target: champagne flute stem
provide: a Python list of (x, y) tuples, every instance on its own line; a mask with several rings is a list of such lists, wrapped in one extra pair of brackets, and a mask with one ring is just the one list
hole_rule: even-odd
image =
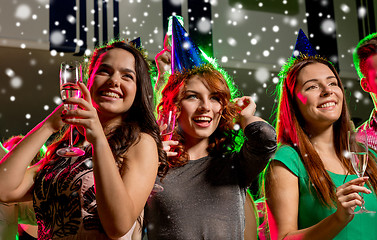
[(364, 193), (360, 192), (360, 195), (362, 199), (362, 206), (360, 208), (363, 210), (365, 210), (365, 204), (363, 196), (363, 194)]
[(70, 134), (69, 137), (69, 147), (71, 148), (73, 145), (73, 130), (72, 132), (73, 128), (71, 124), (69, 127)]

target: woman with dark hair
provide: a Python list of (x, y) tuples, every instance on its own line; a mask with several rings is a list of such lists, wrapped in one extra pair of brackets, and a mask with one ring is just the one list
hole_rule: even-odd
[(369, 210), (377, 210), (376, 190), (377, 186), (377, 167), (374, 154), (369, 153), (369, 159), (365, 177), (358, 178), (353, 169), (349, 160), (344, 153), (347, 151), (348, 131), (353, 131), (350, 119), (343, 88), (342, 83), (333, 65), (328, 61), (318, 56), (300, 55), (289, 60), (280, 73), (280, 82), (277, 88), (279, 104), (278, 103), (276, 128), (279, 147), (268, 168), (265, 181), (267, 203), (274, 219), (268, 219), (275, 221), (277, 232), (272, 234), (272, 239), (375, 239), (377, 232), (375, 227), (377, 220), (375, 214), (354, 214), (355, 207), (362, 205), (363, 201), (359, 193), (365, 193), (364, 200)]
[[(275, 132), (273, 127), (258, 117), (254, 116), (256, 106), (251, 97), (242, 97), (231, 100), (231, 92), (223, 74), (210, 65), (203, 65), (183, 72), (177, 72), (171, 76), (162, 92), (162, 99), (159, 105), (159, 110), (166, 114), (172, 107), (177, 109), (176, 126), (173, 132), (172, 141), (166, 141), (168, 154), (168, 161), (171, 168), (165, 178), (159, 183), (165, 190), (153, 194), (149, 200), (145, 211), (146, 215), (148, 239), (244, 239), (244, 208), (246, 189), (264, 168), (276, 147)], [(245, 133), (245, 138), (238, 135), (235, 119)], [(241, 151), (235, 151), (238, 145), (242, 146)]]
[[(84, 98), (69, 98), (64, 101), (65, 104), (76, 104), (80, 107), (76, 110), (65, 110), (60, 106), (30, 132), (24, 138), (10, 153), (5, 156), (0, 165), (0, 200), (5, 202), (33, 200), (38, 224), (38, 239), (129, 239), (136, 220), (139, 216), (152, 189), (157, 173), (162, 174), (166, 171), (166, 156), (162, 149), (158, 127), (154, 118), (152, 105), (153, 93), (146, 60), (138, 49), (124, 42), (116, 41), (98, 49), (93, 54), (88, 73), (88, 88), (83, 84), (79, 84)], [(58, 157), (55, 151), (67, 143), (68, 133), (49, 147), (46, 158), (39, 164), (26, 168), (34, 155), (51, 134), (61, 129), (65, 122), (78, 128), (77, 145), (85, 149), (86, 154), (81, 157)]]

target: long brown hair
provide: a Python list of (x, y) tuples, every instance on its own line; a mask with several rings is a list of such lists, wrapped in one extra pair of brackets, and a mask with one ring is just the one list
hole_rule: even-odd
[[(335, 186), (322, 161), (311, 142), (308, 134), (303, 127), (305, 123), (294, 97), (294, 92), (297, 82), (297, 76), (302, 69), (310, 64), (319, 63), (326, 65), (334, 74), (344, 95), (344, 89), (339, 76), (333, 65), (328, 61), (324, 59), (316, 57), (305, 57), (301, 60), (297, 60), (290, 67), (282, 78), (277, 88), (278, 105), (277, 112), (277, 120), (276, 124), (277, 138), (279, 144), (285, 144), (291, 146), (297, 150), (308, 173), (310, 181), (313, 185), (318, 197), (323, 204), (328, 206), (332, 206), (336, 200), (335, 190)], [(344, 152), (347, 148), (347, 132), (352, 130), (349, 113), (345, 98), (343, 98), (341, 117), (333, 124), (334, 138), (334, 144), (336, 153), (342, 164), (350, 173), (355, 173), (348, 160), (344, 156)], [(377, 185), (377, 166), (373, 155), (369, 154), (373, 160), (368, 163), (368, 168), (365, 175), (370, 177), (370, 184), (375, 192)]]
[(158, 106), (159, 111), (167, 111), (172, 108), (176, 108), (177, 112), (176, 124), (173, 133), (173, 139), (179, 141), (179, 145), (174, 148), (178, 155), (174, 157), (169, 157), (168, 162), (171, 167), (179, 167), (185, 165), (188, 161), (188, 155), (184, 145), (184, 138), (179, 129), (178, 120), (181, 110), (181, 102), (184, 97), (187, 83), (193, 75), (199, 76), (204, 79), (203, 84), (209, 89), (216, 92), (222, 106), (222, 115), (218, 126), (214, 133), (209, 138), (209, 144), (206, 150), (211, 154), (223, 154), (230, 150), (235, 148), (236, 141), (235, 140), (234, 122), (233, 120), (237, 113), (237, 108), (235, 104), (231, 102), (231, 96), (229, 88), (226, 81), (221, 73), (209, 65), (205, 65), (203, 66), (179, 73), (170, 76), (168, 83), (162, 91), (162, 98), (160, 103)]
[[(161, 176), (165, 175), (168, 169), (166, 153), (162, 149), (162, 145), (159, 133), (159, 129), (153, 113), (153, 90), (149, 73), (149, 64), (146, 59), (142, 54), (140, 50), (135, 48), (134, 46), (123, 41), (116, 40), (102, 47), (97, 48), (92, 55), (88, 71), (88, 86), (89, 90), (95, 75), (94, 69), (97, 62), (103, 54), (112, 49), (119, 48), (129, 52), (135, 57), (135, 64), (137, 91), (134, 101), (131, 107), (124, 116), (121, 124), (110, 131), (107, 135), (108, 142), (120, 170), (123, 171), (126, 164), (124, 157), (128, 148), (139, 141), (141, 132), (146, 133), (153, 137), (157, 145), (160, 164), (158, 174)], [(69, 132), (66, 131), (61, 139), (51, 145), (47, 153), (47, 159), (54, 159), (58, 157), (55, 153), (56, 149), (61, 145), (67, 143)], [(83, 141), (84, 137), (77, 132), (79, 141)]]

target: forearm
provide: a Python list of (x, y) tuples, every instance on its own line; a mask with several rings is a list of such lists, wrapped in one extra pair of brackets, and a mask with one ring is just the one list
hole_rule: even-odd
[(24, 178), (26, 170), (30, 164), (34, 157), (38, 152), (41, 147), (54, 131), (44, 125), (44, 122), (39, 124), (24, 137), (0, 162), (0, 194), (1, 198), (5, 196), (19, 187)]
[(284, 237), (285, 236), (280, 236), (279, 239), (290, 240), (295, 240), (300, 239), (307, 240), (305, 239), (312, 240), (331, 240), (341, 232), (348, 223), (347, 222), (343, 222), (333, 214), (332, 214), (315, 225), (312, 226), (308, 228), (290, 232)]
[(133, 213), (134, 211), (134, 207), (130, 197), (126, 190), (114, 158), (106, 138), (104, 138), (92, 144), (94, 171), (96, 197), (98, 213), (104, 228), (109, 237), (119, 237), (125, 234), (133, 225), (138, 215)]

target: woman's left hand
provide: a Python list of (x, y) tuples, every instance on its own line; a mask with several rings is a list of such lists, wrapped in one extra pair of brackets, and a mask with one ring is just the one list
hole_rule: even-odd
[(244, 96), (243, 97), (234, 99), (235, 104), (240, 108), (238, 122), (244, 130), (246, 126), (251, 123), (257, 121), (264, 121), (261, 118), (254, 116), (256, 109), (256, 105), (251, 96)]
[(83, 98), (68, 98), (63, 102), (66, 104), (77, 104), (78, 108), (75, 110), (67, 110), (65, 114), (62, 116), (62, 120), (66, 123), (71, 125), (83, 127), (85, 131), (86, 140), (91, 143), (93, 143), (101, 137), (105, 137), (101, 123), (98, 116), (97, 111), (93, 106), (89, 90), (87, 88), (83, 83), (78, 83), (82, 93)]

